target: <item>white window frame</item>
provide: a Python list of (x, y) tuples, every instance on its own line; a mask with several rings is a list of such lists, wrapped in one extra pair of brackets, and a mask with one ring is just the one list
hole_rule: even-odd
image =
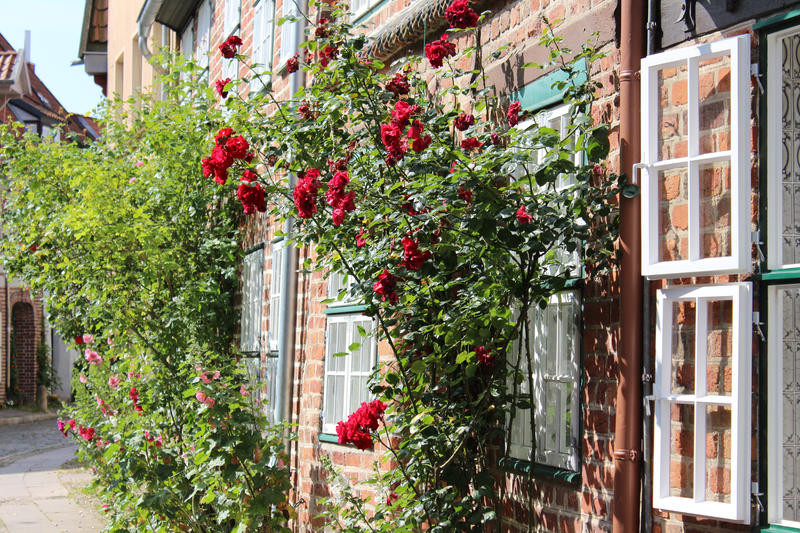
[[(657, 296), (656, 355), (654, 396), (655, 410), (654, 420), (653, 507), (658, 509), (711, 517), (743, 523), (750, 522), (751, 417), (752, 282), (698, 286), (679, 286), (659, 290)], [(706, 445), (705, 416), (698, 416), (708, 405), (722, 405), (731, 407), (731, 503), (705, 501)], [(707, 301), (732, 300), (732, 390), (730, 396), (706, 394)], [(693, 498), (670, 496), (670, 457), (671, 421), (670, 408), (672, 404), (686, 404), (695, 406), (694, 427)], [(694, 394), (671, 394), (673, 341), (672, 304), (680, 301), (696, 303)]]
[(223, 30), (223, 36), (226, 38), (234, 33), (239, 26), (241, 18), (241, 0), (225, 0)]
[[(289, 21), (284, 22), (281, 26), (281, 43), (279, 57), (279, 68), (283, 69), (286, 63), (298, 50), (298, 35), (301, 22), (302, 21), (298, 20), (293, 22)], [(294, 17), (299, 17), (300, 13), (294, 0), (283, 0), (282, 9), (282, 14), (283, 18)]]
[[(580, 370), (581, 342), (580, 328), (581, 324), (581, 296), (579, 290), (566, 290), (553, 294), (547, 303), (558, 305), (566, 303), (573, 305), (574, 312), (571, 317), (575, 334), (568, 347), (559, 344), (563, 336), (560, 329), (564, 326), (558, 313), (558, 307), (547, 306), (543, 311), (536, 307), (529, 310), (529, 327), (535, 330), (531, 347), (533, 361), (534, 415), (536, 434), (536, 457), (532, 457), (532, 438), (529, 409), (519, 409), (514, 417), (513, 424), (509, 429), (509, 457), (573, 471), (579, 471), (580, 422), (581, 418), (580, 404), (581, 384)], [(547, 395), (546, 382), (571, 383), (573, 388), (567, 401), (572, 415), (568, 445), (562, 449), (565, 426), (567, 402), (557, 404), (556, 449), (546, 449), (546, 435), (552, 428), (547, 427)], [(552, 332), (535, 331), (543, 322), (556, 327), (555, 337), (559, 343), (556, 349), (556, 372), (551, 375), (547, 375), (545, 355), (539, 344), (543, 338), (551, 338)], [(523, 359), (519, 368), (524, 380), (517, 386), (520, 394), (527, 394), (527, 362)], [(520, 345), (520, 339), (514, 342), (512, 357), (508, 359), (512, 371)], [(513, 390), (513, 381), (509, 380), (508, 387)], [(536, 320), (540, 315), (545, 321)]]
[(767, 105), (769, 118), (766, 122), (767, 138), (767, 177), (767, 202), (770, 207), (767, 211), (767, 265), (770, 270), (785, 268), (800, 268), (800, 263), (783, 264), (782, 227), (783, 203), (781, 186), (782, 164), (782, 126), (782, 58), (781, 39), (789, 35), (798, 33), (799, 27), (796, 26), (767, 35)]
[[(750, 220), (750, 164), (749, 160), (750, 124), (750, 39), (748, 34), (709, 43), (671, 50), (643, 58), (641, 63), (642, 113), (642, 163), (641, 197), (642, 205), (642, 273), (649, 278), (670, 277), (683, 277), (706, 274), (746, 273), (752, 270), (749, 226)], [(704, 60), (728, 55), (731, 59), (731, 117), (730, 122), (731, 150), (700, 154), (699, 115), (699, 63)], [(700, 182), (698, 174), (699, 164), (730, 160), (731, 176), (731, 256), (700, 258)], [(657, 112), (659, 103), (658, 72), (665, 67), (688, 65), (688, 156), (659, 161)], [(688, 222), (689, 234), (688, 259), (671, 261), (659, 261), (659, 240), (658, 171), (687, 167), (689, 190), (689, 207)]]
[(247, 353), (259, 353), (261, 346), (261, 326), (263, 294), (263, 274), (264, 252), (263, 246), (245, 255), (242, 267), (242, 291), (241, 314), (240, 347), (241, 351)]
[(194, 40), (194, 20), (192, 17), (181, 34), (181, 52), (187, 60), (192, 58), (195, 45)]
[(285, 239), (272, 242), (271, 257), (271, 268), (269, 302), (268, 348), (270, 352), (277, 352), (279, 348), (280, 314), (283, 301), (281, 293), (282, 288), (283, 268), (282, 260), (285, 249)]
[[(356, 305), (363, 304), (362, 300), (352, 295), (351, 291), (356, 282), (355, 278), (351, 275), (340, 272), (330, 272), (328, 279), (327, 294), (329, 299), (336, 300), (328, 303), (328, 307), (334, 308), (338, 306)], [(346, 292), (342, 299), (338, 300), (339, 295), (344, 289)]]
[[(353, 379), (366, 377), (370, 376), (377, 362), (376, 324), (374, 320), (360, 313), (333, 314), (327, 317), (327, 322), (325, 340), (325, 371), (323, 391), (322, 432), (326, 434), (336, 434), (336, 427), (339, 421), (346, 420), (351, 413), (349, 407), (351, 395), (354, 390)], [(354, 358), (349, 348), (353, 343), (360, 343), (362, 348), (367, 346), (371, 363), (369, 370), (356, 371), (352, 369)], [(344, 346), (340, 353), (348, 351), (348, 355), (334, 357), (334, 347), (331, 341), (331, 327), (342, 323), (346, 324), (346, 334)], [(333, 412), (333, 394), (328, 380), (333, 377), (343, 377), (344, 387), (341, 412)], [(344, 361), (344, 370), (334, 371), (331, 365), (336, 358)], [(357, 326), (360, 322), (362, 326), (369, 324), (369, 334), (365, 337), (360, 336)]]
[(350, 11), (351, 9), (351, 20), (355, 20), (359, 18), (381, 2), (383, 0), (351, 0)]
[(252, 34), (253, 48), (252, 59), (255, 63), (263, 65), (260, 72), (262, 80), (253, 73), (250, 85), (251, 90), (255, 91), (259, 91), (263, 89), (265, 85), (264, 81), (271, 79), (271, 74), (262, 73), (266, 71), (272, 72), (273, 47), (274, 39), (274, 0), (257, 0), (253, 11), (253, 29)]
[(202, 0), (197, 12), (197, 29), (195, 53), (195, 60), (201, 68), (208, 68), (209, 64), (209, 55), (211, 30), (212, 14), (210, 0)]

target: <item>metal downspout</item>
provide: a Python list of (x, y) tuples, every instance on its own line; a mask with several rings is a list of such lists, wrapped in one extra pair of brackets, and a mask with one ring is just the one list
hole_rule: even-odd
[[(614, 436), (614, 490), (612, 520), (614, 533), (631, 533), (639, 531), (640, 487), (642, 420), (642, 293), (643, 289), (641, 271), (640, 196), (632, 198), (620, 197), (621, 216), (620, 247), (622, 254), (620, 277), (620, 341), (618, 351), (619, 385), (617, 391)], [(644, 3), (640, 0), (620, 0), (620, 51), (621, 55), (620, 76), (620, 168), (632, 183), (633, 164), (638, 161), (640, 150), (640, 64), (644, 42)]]
[[(644, 426), (643, 431), (642, 451), (643, 455), (641, 527), (642, 533), (652, 533), (653, 525), (652, 503), (653, 499), (653, 484), (652, 465), (653, 443), (652, 435), (654, 422), (652, 409), (654, 406), (647, 399), (653, 394), (653, 378), (654, 372), (652, 359), (650, 355), (650, 281), (644, 278), (643, 282), (642, 327), (643, 381), (643, 391), (645, 415), (643, 421)], [(647, 55), (655, 54), (659, 42), (657, 14), (659, 8), (658, 0), (649, 0), (648, 5), (647, 40)]]
[(151, 63), (153, 55), (148, 46), (148, 41), (152, 27), (155, 22), (155, 18), (164, 0), (146, 0), (140, 12), (138, 19), (138, 45), (143, 56), (153, 67), (159, 74), (166, 74), (159, 64)]
[(5, 329), (6, 375), (6, 391), (10, 386), (11, 361), (10, 350), (10, 344), (11, 326), (10, 317), (11, 311), (9, 308), (9, 296), (8, 277), (7, 273), (3, 272), (5, 308)]
[[(283, 274), (281, 282), (282, 305), (280, 310), (279, 319), (281, 326), (279, 330), (279, 368), (275, 411), (277, 415), (276, 420), (291, 422), (293, 395), (293, 380), (295, 345), (295, 336), (297, 324), (297, 297), (298, 277), (297, 273), (299, 264), (298, 249), (292, 245), (287, 245), (283, 250), (281, 267)], [(290, 88), (291, 98), (305, 83), (305, 78), (303, 72), (299, 71), (290, 75)], [(294, 217), (288, 217), (285, 222), (284, 231), (286, 242), (294, 236)], [(295, 49), (299, 46), (301, 37), (303, 33), (303, 17), (293, 23), (300, 25), (299, 31), (295, 33), (298, 40), (295, 44)], [(293, 189), (296, 183), (296, 176), (290, 173), (288, 177), (288, 188)], [(299, 9), (307, 11), (306, 6), (300, 4)], [(287, 439), (287, 452), (289, 444)]]

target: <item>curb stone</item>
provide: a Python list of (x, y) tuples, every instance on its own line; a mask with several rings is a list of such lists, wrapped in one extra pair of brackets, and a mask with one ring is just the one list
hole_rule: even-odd
[(40, 421), (57, 418), (57, 413), (35, 413), (24, 415), (4, 418), (0, 417), (0, 426), (13, 425)]

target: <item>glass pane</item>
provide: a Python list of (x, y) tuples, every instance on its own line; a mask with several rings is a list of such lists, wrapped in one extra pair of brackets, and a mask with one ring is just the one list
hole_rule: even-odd
[(782, 320), (782, 416), (780, 426), (782, 430), (782, 480), (783, 484), (782, 499), (783, 518), (787, 520), (800, 521), (800, 419), (800, 288), (788, 288), (779, 291)]
[[(336, 322), (332, 328), (335, 332), (330, 340), (331, 354), (346, 352), (347, 350), (347, 335), (346, 337), (347, 324), (343, 322)], [(332, 370), (338, 372), (344, 372), (346, 367), (346, 361), (348, 356), (340, 356), (336, 357), (332, 357)]]
[(677, 168), (658, 172), (658, 257), (659, 261), (689, 260), (689, 243), (688, 226), (689, 206), (688, 173), (686, 168)]
[(732, 256), (731, 241), (731, 168), (730, 161), (721, 161), (699, 165), (700, 187), (701, 194), (700, 203), (700, 214), (701, 228), (700, 232), (701, 246), (700, 254), (702, 258), (719, 257)]
[(325, 390), (326, 403), (329, 405), (328, 416), (326, 422), (335, 424), (347, 417), (351, 413), (345, 413), (344, 408), (344, 376), (329, 376), (328, 381), (330, 387)]
[(694, 494), (694, 481), (693, 477), (694, 459), (694, 406), (685, 404), (671, 404), (669, 467), (669, 495), (674, 496), (692, 498)]
[(731, 453), (732, 419), (730, 406), (705, 406), (706, 426), (706, 454), (705, 463), (706, 489), (705, 500), (714, 502), (731, 503), (731, 476), (732, 468)]
[(731, 122), (731, 59), (730, 54), (700, 62), (699, 69), (699, 107), (700, 141), (699, 149), (701, 154), (730, 150)]
[(696, 318), (696, 303), (692, 301), (679, 301), (672, 303), (672, 318), (673, 324), (672, 335), (671, 382), (670, 393), (675, 394), (693, 394), (695, 389), (695, 340)]
[(563, 454), (569, 454), (571, 449), (572, 429), (572, 404), (571, 397), (573, 386), (571, 383), (561, 383), (559, 388), (561, 394), (562, 404), (561, 421), (562, 419), (561, 430), (561, 435), (560, 452)]
[(781, 215), (782, 257), (783, 264), (795, 264), (800, 262), (800, 255), (797, 250), (800, 249), (800, 63), (798, 54), (800, 50), (800, 37), (796, 34), (782, 38), (783, 55), (782, 78), (782, 138), (781, 185), (782, 211)]
[(545, 382), (545, 435), (543, 444), (545, 451), (552, 452), (557, 452), (559, 439), (558, 435), (561, 407), (560, 403), (561, 397), (558, 387), (558, 383), (548, 382)]
[(657, 125), (657, 160), (663, 160), (684, 157), (688, 154), (688, 71), (687, 64), (677, 66), (667, 67), (659, 70), (657, 74), (657, 87), (659, 98)]
[(729, 300), (707, 302), (708, 310), (706, 318), (707, 322), (706, 366), (706, 384), (707, 394), (730, 396), (732, 392), (733, 336), (733, 302)]

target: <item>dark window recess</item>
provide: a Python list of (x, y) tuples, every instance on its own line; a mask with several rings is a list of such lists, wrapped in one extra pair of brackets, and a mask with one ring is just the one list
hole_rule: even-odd
[(724, 28), (748, 19), (761, 17), (772, 13), (784, 8), (797, 5), (796, 0), (665, 0), (660, 3), (660, 10), (661, 48), (666, 48), (691, 38)]

